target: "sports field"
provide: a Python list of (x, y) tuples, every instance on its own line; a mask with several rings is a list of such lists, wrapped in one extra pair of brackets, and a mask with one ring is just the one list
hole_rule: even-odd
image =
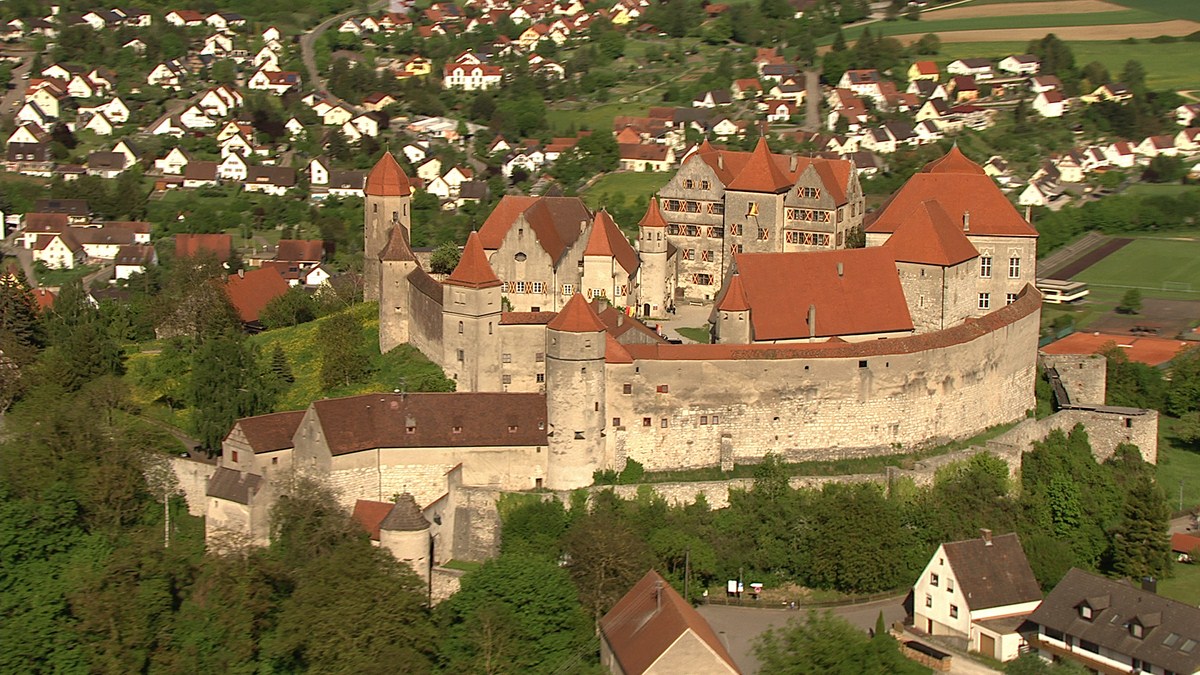
[(1159, 296), (1200, 298), (1200, 240), (1193, 238), (1163, 239), (1137, 239), (1072, 278), (1086, 282), (1097, 290), (1104, 288), (1119, 292), (1131, 288), (1141, 289), (1144, 295)]

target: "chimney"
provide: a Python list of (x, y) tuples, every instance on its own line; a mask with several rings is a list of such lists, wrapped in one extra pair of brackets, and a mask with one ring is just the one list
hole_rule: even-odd
[(1025, 219), (1028, 223), (1032, 224), (1031, 217), (1031, 211), (1032, 207), (1027, 204), (1025, 211)]
[(808, 311), (807, 320), (809, 331), (809, 339), (815, 339), (815, 332), (816, 311), (815, 304), (810, 304)]
[(239, 269), (237, 273), (239, 278), (244, 278), (245, 274), (245, 272), (244, 268), (240, 269)]
[(844, 262), (837, 262), (836, 266), (837, 274), (840, 278), (844, 276)]
[(656, 612), (661, 610), (663, 585), (662, 581), (655, 581)]
[(1152, 576), (1146, 576), (1141, 579), (1141, 587), (1143, 591), (1157, 594), (1157, 579)]
[(789, 171), (793, 173), (796, 172), (798, 165), (798, 157), (795, 155), (790, 155)]
[(970, 211), (964, 211), (963, 218), (963, 232), (970, 232)]
[(985, 528), (981, 528), (980, 532), (985, 545), (986, 546), (993, 546), (992, 537), (992, 530)]
[(723, 155), (724, 154), (718, 153), (718, 167), (720, 170), (724, 170), (724, 166)]

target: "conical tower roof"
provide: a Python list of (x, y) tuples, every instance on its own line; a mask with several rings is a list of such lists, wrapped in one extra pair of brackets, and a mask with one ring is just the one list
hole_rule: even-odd
[(645, 213), (642, 219), (638, 222), (639, 227), (656, 227), (665, 228), (667, 224), (660, 211), (657, 198), (651, 196)]
[(414, 532), (428, 529), (430, 524), (423, 515), (412, 494), (406, 492), (401, 494), (389, 513), (380, 524), (380, 530), (395, 531), (405, 531)]
[(784, 191), (792, 187), (793, 182), (785, 176), (776, 164), (765, 139), (760, 137), (759, 141), (751, 155), (750, 159), (729, 185), (728, 189), (742, 191), (768, 193), (776, 193)]
[(739, 274), (733, 274), (727, 287), (724, 295), (718, 307), (718, 310), (732, 312), (748, 311), (750, 308)]
[(547, 325), (547, 329), (565, 332), (585, 333), (590, 332), (601, 332), (605, 330), (605, 326), (591, 306), (580, 293), (575, 293), (563, 308)]
[(385, 152), (368, 174), (364, 191), (366, 195), (375, 196), (408, 196), (412, 192), (409, 180), (393, 155), (389, 151)]
[(388, 240), (378, 257), (382, 261), (415, 261), (417, 260), (407, 240), (403, 226), (396, 225), (390, 230)]
[(445, 280), (445, 284), (475, 288), (485, 288), (498, 286), (502, 284), (488, 261), (477, 232), (472, 232), (469, 236), (458, 264), (450, 276)]

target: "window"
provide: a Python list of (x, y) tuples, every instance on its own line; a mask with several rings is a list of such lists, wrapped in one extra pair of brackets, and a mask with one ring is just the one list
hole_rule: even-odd
[(799, 197), (807, 199), (819, 199), (821, 195), (820, 188), (802, 187), (797, 190)]
[(669, 393), (669, 385), (664, 384), (658, 385), (656, 389), (657, 393)]
[(507, 374), (502, 376), (502, 384), (511, 384), (512, 380), (512, 376)]
[(980, 258), (980, 276), (983, 278), (991, 278), (992, 262), (992, 258), (989, 256), (984, 256)]
[(532, 288), (531, 292), (535, 293), (539, 293), (539, 294), (544, 292), (544, 282), (531, 282), (531, 286)]
[(982, 310), (990, 309), (990, 293), (980, 293), (978, 300), (978, 308)]
[(685, 188), (688, 189), (694, 189), (695, 187), (695, 181), (691, 179), (687, 179), (683, 182), (685, 183)]
[(712, 285), (712, 275), (703, 273), (692, 274), (692, 279), (694, 284), (699, 285)]
[(536, 376), (536, 382), (540, 383), (544, 383), (545, 381), (545, 377), (544, 373), (537, 373)]
[(1010, 305), (1017, 300), (1017, 293), (1006, 293), (1006, 305)]
[(235, 463), (239, 462), (238, 461), (238, 453), (236, 450), (231, 452), (231, 461)]
[(648, 427), (652, 426), (652, 419), (649, 417), (644, 417), (643, 420), (643, 427)]
[(617, 427), (621, 426), (620, 425), (620, 418), (618, 417), (613, 417), (612, 420), (612, 426)]
[(273, 457), (272, 460), (272, 465), (278, 465), (279, 462), (279, 458), (277, 457)]
[(950, 607), (950, 618), (958, 618), (958, 607), (952, 604)]
[(707, 425), (708, 423), (708, 416), (703, 414), (700, 418), (700, 425)]
[(628, 395), (632, 393), (632, 385), (628, 383), (627, 383), (623, 385), (623, 394), (624, 394)]
[(458, 333), (463, 335), (464, 331), (464, 322), (460, 321), (458, 323)]
[(460, 349), (458, 349), (456, 354), (458, 363), (459, 362), (463, 362), (465, 357), (464, 352), (464, 350)]
[(946, 584), (946, 589), (948, 593), (953, 593), (954, 589), (954, 583), (952, 578), (948, 578)]
[(502, 353), (502, 363), (508, 364), (512, 362), (512, 355), (509, 353)]
[(520, 294), (526, 292), (526, 281), (516, 281), (515, 284), (515, 292)]
[(939, 576), (935, 573), (930, 573), (930, 585), (934, 587), (939, 587)]
[(1131, 635), (1136, 638), (1141, 639), (1144, 637), (1144, 627), (1138, 622), (1135, 621), (1130, 623), (1129, 627)]
[(752, 201), (747, 203), (747, 210), (746, 217), (757, 217), (759, 214), (759, 210), (757, 202)]
[(706, 190), (710, 189), (711, 186), (710, 181), (706, 180), (701, 180), (700, 183), (700, 187), (702, 190)]
[(695, 259), (695, 249), (683, 249), (682, 254), (682, 259), (690, 261)]
[(660, 427), (663, 428), (668, 428), (669, 424), (668, 418), (663, 417), (665, 418), (661, 418), (660, 423)]
[(730, 248), (730, 252), (734, 254), (743, 252), (743, 245), (739, 243), (740, 244), (731, 244)]
[(415, 434), (416, 430), (416, 426), (412, 425), (408, 425), (410, 426), (406, 426), (406, 433), (409, 434)]
[(536, 362), (540, 363), (545, 361), (545, 354), (541, 352), (539, 352), (535, 354), (535, 362)]
[(712, 415), (711, 418), (711, 424), (716, 425), (720, 424), (719, 415)]
[(715, 202), (713, 203), (708, 203), (707, 209), (709, 214), (720, 215), (724, 215), (724, 203)]
[(722, 238), (724, 235), (724, 227), (706, 227), (706, 236), (713, 238)]
[(931, 608), (933, 604), (933, 600), (931, 595), (927, 594), (925, 597), (925, 605), (927, 608)]
[(1081, 618), (1085, 619), (1090, 621), (1094, 616), (1092, 608), (1088, 605), (1084, 604), (1079, 606), (1079, 613)]
[(453, 426), (452, 429), (452, 433), (457, 434), (461, 434), (463, 429), (462, 426)]
[(733, 235), (739, 236), (743, 234), (743, 226), (740, 224), (730, 224), (730, 234)]
[(562, 295), (567, 296), (571, 296), (574, 291), (573, 284), (562, 284)]
[(1009, 261), (1009, 273), (1008, 275), (1010, 279), (1015, 279), (1020, 277), (1020, 257), (1011, 257)]
[(757, 239), (761, 241), (765, 241), (769, 239), (769, 230), (765, 228), (758, 228)]
[(700, 260), (703, 262), (713, 262), (714, 258), (714, 252), (711, 250), (705, 250), (701, 252)]

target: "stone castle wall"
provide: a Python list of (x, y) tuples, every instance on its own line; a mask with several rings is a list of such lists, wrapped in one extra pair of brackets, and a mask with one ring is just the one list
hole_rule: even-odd
[(722, 461), (722, 444), (728, 444), (732, 461), (749, 464), (772, 452), (790, 461), (822, 460), (905, 452), (949, 439), (968, 437), (988, 427), (1022, 418), (1034, 404), (1040, 296), (1032, 291), (1019, 302), (992, 315), (992, 325), (968, 324), (934, 335), (834, 347), (826, 357), (820, 349), (782, 347), (776, 360), (763, 350), (720, 352), (712, 359), (640, 359), (631, 364), (610, 364), (607, 370), (610, 463), (620, 469), (625, 457), (637, 460), (649, 470), (660, 471), (715, 466)]
[(185, 457), (172, 457), (170, 462), (182, 493), (187, 501), (189, 514), (198, 517), (205, 516), (207, 509), (207, 482), (216, 470), (216, 464), (212, 464)]

